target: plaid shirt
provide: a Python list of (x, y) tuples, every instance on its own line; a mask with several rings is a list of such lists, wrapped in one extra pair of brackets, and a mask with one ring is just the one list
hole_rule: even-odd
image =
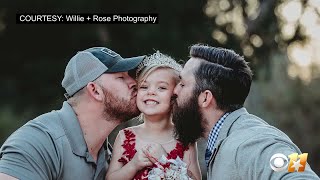
[(215, 141), (216, 141), (219, 134), (219, 132), (223, 124), (225, 119), (230, 113), (225, 113), (218, 121), (215, 125), (213, 129), (211, 131), (209, 135), (208, 142), (207, 141), (207, 146), (205, 154), (205, 158), (206, 164), (208, 167), (208, 163), (212, 153), (213, 153)]

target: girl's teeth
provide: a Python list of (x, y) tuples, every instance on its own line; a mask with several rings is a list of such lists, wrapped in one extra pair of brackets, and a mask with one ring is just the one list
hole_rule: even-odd
[(146, 104), (148, 105), (152, 105), (159, 104), (157, 102), (153, 101), (146, 101)]

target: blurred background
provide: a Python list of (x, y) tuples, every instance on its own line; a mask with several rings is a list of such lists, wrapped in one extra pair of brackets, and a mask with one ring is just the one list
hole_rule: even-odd
[[(244, 56), (254, 71), (254, 82), (249, 96), (245, 105), (250, 112), (259, 116), (286, 133), (300, 148), (302, 152), (309, 153), (308, 162), (316, 173), (320, 174), (320, 32), (320, 0), (204, 0), (192, 1), (178, 0), (172, 1), (166, 0), (158, 1), (152, 0), (124, 1), (90, 0), (92, 1), (76, 0), (62, 1), (18, 0), (8, 1), (0, 0), (0, 58), (1, 62), (0, 81), (0, 146), (11, 133), (29, 120), (43, 113), (60, 108), (64, 98), (64, 91), (60, 84), (63, 77), (64, 69), (69, 59), (78, 51), (94, 46), (106, 46), (126, 57), (152, 53), (158, 50), (175, 58), (179, 61), (188, 59), (189, 46), (196, 43), (201, 43), (233, 49), (238, 53)], [(28, 25), (16, 24), (15, 19), (16, 13), (159, 13), (159, 24), (74, 24)], [(128, 125), (138, 124), (135, 120), (131, 120), (128, 124), (117, 127), (109, 137), (112, 143), (118, 130)], [(199, 140), (199, 160), (203, 162), (205, 145), (204, 140)], [(202, 174), (206, 174), (205, 167), (202, 163)]]

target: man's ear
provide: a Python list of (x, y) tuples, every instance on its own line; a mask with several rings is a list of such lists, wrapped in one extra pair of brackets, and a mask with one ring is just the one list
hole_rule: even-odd
[(199, 97), (198, 98), (198, 102), (200, 107), (206, 108), (213, 105), (214, 106), (216, 106), (216, 101), (211, 91), (207, 90), (203, 91), (205, 92), (200, 93)]
[(89, 82), (86, 87), (87, 91), (89, 95), (90, 96), (98, 101), (102, 101), (104, 97), (104, 93), (103, 92), (102, 87), (100, 87), (97, 83), (91, 82)]

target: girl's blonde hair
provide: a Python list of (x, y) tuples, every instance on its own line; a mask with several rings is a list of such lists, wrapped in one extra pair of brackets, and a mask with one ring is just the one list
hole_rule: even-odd
[(138, 83), (139, 84), (145, 80), (150, 74), (151, 73), (157, 69), (162, 68), (169, 68), (175, 71), (176, 74), (180, 73), (181, 69), (182, 71), (182, 66), (175, 61), (174, 59), (167, 55), (163, 54), (158, 51), (155, 51), (157, 52), (145, 58), (139, 65), (137, 69), (136, 75)]
[[(182, 70), (182, 66), (175, 61), (174, 59), (167, 55), (163, 54), (158, 51), (157, 52), (145, 58), (138, 67), (137, 74), (137, 79), (138, 89), (141, 85), (143, 81), (144, 82), (151, 73), (158, 69), (166, 68), (171, 69), (174, 73), (175, 74), (174, 79), (176, 84), (178, 83), (179, 79), (179, 74)], [(144, 118), (142, 112), (138, 118), (139, 122), (143, 122)]]

